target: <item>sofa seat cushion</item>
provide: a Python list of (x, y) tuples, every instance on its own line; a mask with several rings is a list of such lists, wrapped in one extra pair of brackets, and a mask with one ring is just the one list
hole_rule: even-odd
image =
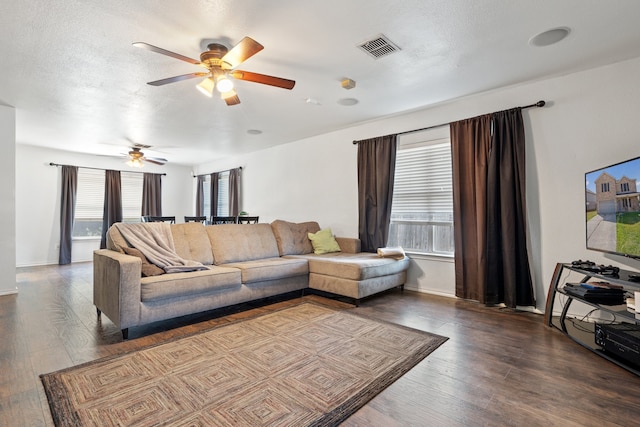
[(271, 223), (272, 229), (276, 239), (280, 256), (289, 255), (309, 254), (315, 252), (307, 233), (316, 233), (321, 230), (318, 223), (314, 221), (299, 223), (294, 223), (281, 220), (276, 220)]
[(249, 284), (269, 280), (273, 280), (305, 275), (309, 273), (308, 262), (304, 259), (273, 258), (225, 264), (224, 267), (231, 267), (241, 270), (242, 278), (242, 283)]
[(174, 244), (175, 252), (182, 258), (197, 261), (205, 265), (213, 265), (213, 260), (212, 249), (204, 225), (200, 222), (188, 222), (190, 223), (171, 224), (170, 226)]
[(205, 227), (211, 246), (215, 265), (220, 265), (238, 262), (255, 260), (278, 257), (279, 253), (275, 237), (269, 224), (221, 224), (217, 225), (210, 225)]
[(389, 258), (383, 258), (373, 253), (364, 253), (352, 254), (339, 252), (341, 253), (331, 253), (319, 255), (294, 255), (286, 257), (304, 258), (308, 260), (310, 273), (313, 273), (353, 280), (362, 280), (395, 274), (407, 270), (409, 266), (409, 258), (405, 257), (402, 261)]
[(178, 273), (173, 273), (150, 277), (143, 277), (141, 280), (141, 301), (146, 302), (190, 296), (228, 288), (237, 287), (241, 287), (241, 275), (240, 270), (231, 268), (212, 266), (206, 270)]

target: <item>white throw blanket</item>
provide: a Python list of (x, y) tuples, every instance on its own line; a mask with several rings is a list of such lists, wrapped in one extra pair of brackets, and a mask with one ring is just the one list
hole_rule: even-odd
[(206, 270), (207, 267), (196, 261), (181, 258), (176, 252), (169, 224), (161, 222), (155, 222), (151, 223), (118, 223), (114, 224), (124, 238), (133, 247), (137, 248), (152, 263), (165, 270), (166, 273), (182, 272), (200, 270)]
[(396, 246), (398, 247), (390, 247), (378, 248), (377, 251), (378, 256), (388, 258), (392, 258), (397, 260), (401, 260), (405, 258), (405, 253), (402, 247)]

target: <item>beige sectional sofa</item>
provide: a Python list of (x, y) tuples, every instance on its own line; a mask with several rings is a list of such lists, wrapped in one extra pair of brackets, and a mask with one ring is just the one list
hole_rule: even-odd
[[(352, 238), (336, 238), (340, 252), (316, 255), (307, 233), (315, 233), (321, 229), (316, 222), (294, 223), (279, 220), (269, 224), (242, 224), (204, 225), (200, 223), (169, 224), (175, 252), (179, 257), (204, 264), (203, 270), (153, 275), (161, 269), (148, 263), (145, 257), (132, 247), (115, 225), (107, 232), (107, 249), (94, 251), (94, 302), (99, 315), (104, 314), (120, 328), (126, 340), (129, 328), (176, 317), (286, 293), (310, 288), (353, 298), (357, 304), (360, 299), (381, 291), (404, 284), (409, 263), (408, 257), (400, 260), (384, 258), (372, 253), (360, 253), (360, 240)], [(143, 271), (150, 275), (144, 278)]]

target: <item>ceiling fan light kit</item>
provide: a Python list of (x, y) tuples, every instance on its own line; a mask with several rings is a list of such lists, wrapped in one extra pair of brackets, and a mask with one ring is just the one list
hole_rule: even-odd
[(144, 166), (143, 162), (139, 159), (129, 159), (126, 163), (127, 165), (131, 167), (140, 168), (144, 167)]
[(127, 159), (126, 164), (131, 167), (138, 168), (144, 167), (144, 162), (149, 162), (158, 165), (164, 165), (168, 160), (163, 158), (149, 157), (145, 157), (144, 153), (141, 151), (141, 147), (151, 148), (151, 146), (139, 144), (135, 144), (127, 154)]
[(234, 86), (232, 80), (228, 79), (226, 75), (221, 75), (217, 77), (217, 82), (216, 86), (217, 90), (221, 93), (226, 93), (232, 90)]
[(237, 79), (291, 90), (295, 85), (295, 81), (288, 79), (233, 69), (263, 49), (262, 45), (249, 37), (245, 37), (230, 50), (226, 46), (216, 43), (212, 43), (207, 46), (208, 50), (200, 54), (200, 61), (142, 42), (133, 43), (133, 46), (142, 48), (193, 64), (207, 69), (209, 73), (197, 72), (154, 81), (147, 83), (150, 85), (159, 86), (191, 78), (202, 77), (207, 77), (195, 87), (210, 98), (215, 87), (221, 93), (221, 97), (229, 106), (239, 104), (240, 100), (229, 77)]
[(200, 92), (209, 97), (212, 97), (213, 92), (215, 84), (212, 78), (208, 77), (204, 79), (203, 79), (196, 87)]

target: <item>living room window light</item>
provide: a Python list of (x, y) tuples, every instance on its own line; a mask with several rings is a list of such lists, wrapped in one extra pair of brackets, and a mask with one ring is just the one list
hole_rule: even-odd
[[(78, 184), (72, 238), (77, 239), (100, 239), (102, 228), (104, 200), (105, 178), (105, 170), (78, 168)], [(123, 222), (141, 222), (143, 174), (134, 172), (123, 172), (121, 174), (121, 186), (123, 217)]]
[(398, 140), (391, 218), (388, 246), (402, 246), (407, 253), (447, 257), (454, 257), (453, 201), (451, 145), (449, 137), (449, 126), (413, 134), (401, 135)]

